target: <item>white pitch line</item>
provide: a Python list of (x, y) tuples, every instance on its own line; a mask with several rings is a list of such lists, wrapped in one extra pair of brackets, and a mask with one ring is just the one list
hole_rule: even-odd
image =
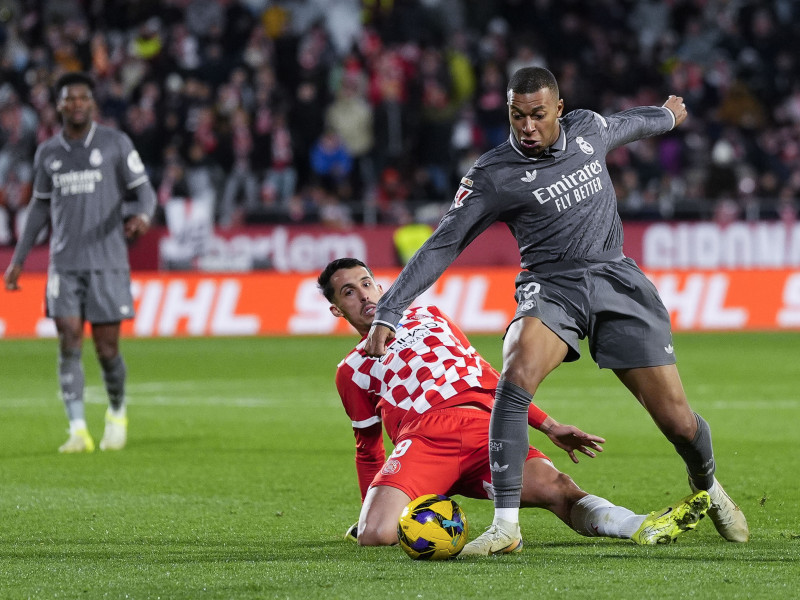
[(137, 406), (219, 406), (245, 408), (260, 408), (282, 406), (290, 406), (292, 402), (282, 399), (250, 398), (235, 398), (219, 396), (188, 397), (170, 396), (135, 396), (130, 399), (131, 404)]

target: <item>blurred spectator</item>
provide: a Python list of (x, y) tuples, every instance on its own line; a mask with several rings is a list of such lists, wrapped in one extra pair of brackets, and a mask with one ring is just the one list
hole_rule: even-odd
[(253, 212), (257, 209), (259, 190), (258, 176), (252, 167), (252, 153), (254, 147), (249, 115), (243, 108), (236, 108), (229, 119), (229, 128), (222, 140), (221, 153), (227, 156), (222, 162), (223, 170), (227, 173), (217, 218), (220, 226), (229, 228), (232, 224), (244, 222), (244, 213)]
[(314, 185), (312, 188), (312, 198), (318, 212), (319, 220), (322, 224), (335, 229), (345, 229), (353, 225), (352, 215), (350, 209), (332, 192), (322, 185)]
[(433, 227), (424, 223), (419, 223), (407, 222), (395, 230), (393, 240), (396, 252), (401, 265), (405, 265), (413, 255), (424, 243), (430, 236), (433, 232)]
[(432, 195), (430, 199), (443, 199), (451, 190), (451, 178), (453, 163), (453, 156), (451, 142), (457, 107), (451, 95), (451, 75), (441, 52), (435, 48), (428, 48), (423, 51), (420, 61), (421, 110), (416, 155), (421, 170), (425, 171), (430, 182)]
[(488, 148), (483, 131), (477, 121), (474, 110), (471, 105), (466, 105), (460, 112), (454, 124), (451, 142), (451, 146), (454, 158), (453, 171), (457, 173), (466, 173), (480, 155), (483, 149)]
[(176, 153), (169, 157), (165, 157), (165, 164), (162, 177), (157, 192), (158, 204), (162, 207), (167, 204), (170, 200), (176, 199), (185, 200), (190, 199), (190, 192), (186, 177), (186, 173), (184, 167)]
[(326, 105), (322, 91), (317, 83), (311, 81), (302, 82), (297, 88), (294, 101), (290, 102), (290, 110), (289, 117), (291, 133), (295, 149), (295, 163), (300, 181), (309, 181), (312, 175), (310, 159), (312, 149), (324, 127), (324, 110)]
[(226, 22), (225, 3), (218, 0), (189, 0), (185, 8), (184, 19), (189, 32), (201, 40), (205, 40), (212, 37), (220, 37), (225, 28)]
[(0, 244), (10, 245), (16, 242), (17, 224), (22, 217), (23, 210), (30, 200), (33, 172), (32, 163), (37, 141), (36, 137), (39, 125), (37, 115), (33, 109), (21, 103), (17, 93), (9, 83), (0, 86), (0, 183)]
[(314, 180), (327, 189), (339, 192), (341, 198), (349, 196), (349, 180), (353, 166), (353, 158), (337, 133), (329, 129), (324, 131), (311, 151), (310, 161)]
[(402, 57), (391, 51), (378, 56), (371, 68), (370, 92), (371, 100), (375, 107), (374, 116), (374, 139), (378, 140), (374, 154), (376, 173), (388, 166), (400, 167), (405, 159), (411, 136), (411, 109), (408, 104), (407, 71)]
[[(163, 48), (163, 41), (161, 35), (161, 20), (154, 16), (145, 21), (139, 28), (135, 37), (131, 40), (128, 52), (130, 55), (146, 61), (153, 61), (157, 60), (161, 53)], [(93, 40), (100, 54), (96, 55), (101, 64), (97, 65), (100, 69), (107, 68), (105, 64), (107, 61), (103, 55), (103, 46), (97, 43)]]
[(297, 172), (294, 166), (294, 154), (293, 154), (291, 133), (284, 113), (278, 111), (274, 118), (267, 155), (269, 159), (262, 185), (262, 201), (266, 204), (276, 203), (285, 207), (294, 194), (297, 183)]
[(549, 68), (547, 61), (541, 53), (530, 43), (522, 42), (517, 45), (516, 50), (509, 60), (506, 71), (509, 76), (521, 68), (526, 67), (536, 67)]
[(341, 82), (341, 86), (336, 98), (329, 106), (326, 113), (326, 126), (338, 135), (355, 164), (351, 181), (352, 194), (358, 198), (362, 197), (363, 190), (370, 188), (374, 183), (373, 163), (370, 154), (374, 144), (373, 133), (373, 109), (364, 96), (364, 83), (359, 74), (345, 74)]
[(411, 219), (411, 211), (408, 204), (409, 194), (409, 189), (398, 170), (388, 166), (382, 171), (376, 193), (375, 201), (379, 214), (379, 220), (383, 223), (399, 224), (408, 223)]
[(484, 63), (476, 102), (476, 119), (483, 132), (487, 149), (495, 146), (506, 140), (510, 135), (506, 89), (507, 82), (499, 65), (496, 61), (491, 60)]
[(186, 180), (191, 199), (201, 200), (215, 207), (217, 202), (216, 181), (220, 177), (215, 163), (205, 150), (202, 144), (195, 140), (190, 142), (187, 153), (186, 166)]
[(477, 86), (477, 75), (473, 63), (473, 54), (471, 50), (468, 36), (463, 30), (457, 30), (451, 34), (448, 41), (445, 56), (452, 83), (452, 101), (456, 107), (461, 107), (472, 100)]
[(17, 169), (18, 164), (31, 164), (37, 143), (36, 135), (38, 127), (38, 118), (36, 112), (30, 107), (21, 102), (16, 92), (10, 84), (6, 83), (0, 86), (0, 181), (4, 181), (8, 173)]

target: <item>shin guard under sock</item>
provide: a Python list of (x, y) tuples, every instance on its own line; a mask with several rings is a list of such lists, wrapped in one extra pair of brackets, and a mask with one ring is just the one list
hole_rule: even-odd
[(496, 508), (514, 508), (519, 506), (522, 483), (523, 466), (529, 449), (527, 414), (532, 395), (525, 390), (505, 380), (498, 382), (489, 428), (489, 456), (494, 492), (494, 503)]
[(118, 410), (123, 406), (125, 399), (126, 366), (121, 355), (119, 355), (109, 360), (100, 360), (101, 368), (110, 406), (114, 410)]
[(69, 349), (59, 351), (58, 362), (58, 377), (61, 393), (67, 416), (69, 420), (85, 419), (84, 402), (84, 373), (80, 349)]
[(697, 489), (706, 490), (710, 488), (714, 480), (715, 466), (710, 427), (704, 419), (695, 413), (698, 427), (694, 439), (687, 443), (674, 444), (675, 449), (685, 462), (690, 479)]

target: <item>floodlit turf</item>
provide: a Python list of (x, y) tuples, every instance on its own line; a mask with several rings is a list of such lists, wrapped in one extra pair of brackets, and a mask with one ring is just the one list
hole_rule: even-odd
[[(703, 334), (675, 336), (679, 363), (691, 403), (712, 425), (720, 480), (747, 513), (753, 540), (744, 546), (723, 542), (707, 519), (673, 546), (640, 548), (627, 541), (581, 538), (545, 511), (522, 511), (525, 549), (520, 555), (439, 563), (413, 562), (398, 548), (360, 548), (341, 539), (359, 511), (351, 429), (331, 381), (337, 364), (355, 338), (125, 340), (123, 348), (129, 368), (130, 434), (127, 450), (65, 457), (55, 451), (66, 438), (66, 424), (55, 384), (56, 341), (0, 341), (0, 598), (128, 598), (132, 599), (265, 598), (701, 598), (798, 598), (800, 577), (800, 433), (800, 334)], [(682, 463), (642, 410), (608, 371), (598, 371), (587, 355), (577, 363), (562, 366), (544, 383), (536, 400), (557, 419), (607, 437), (606, 453), (574, 466), (542, 436), (532, 431), (532, 438), (585, 489), (644, 513), (689, 493)], [(99, 443), (105, 400), (90, 342), (85, 353), (89, 429)], [(491, 503), (458, 498), (470, 518), (472, 538), (491, 522)], [(500, 337), (473, 336), (474, 345), (499, 366)]]

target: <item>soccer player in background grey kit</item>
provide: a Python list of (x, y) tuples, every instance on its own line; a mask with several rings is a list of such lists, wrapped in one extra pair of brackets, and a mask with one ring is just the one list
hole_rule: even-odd
[[(58, 379), (70, 426), (68, 439), (58, 450), (65, 453), (92, 452), (96, 447), (86, 424), (84, 406), (84, 372), (81, 357), (85, 321), (90, 321), (93, 340), (109, 399), (101, 450), (120, 450), (126, 445), (128, 424), (125, 402), (126, 367), (119, 350), (120, 323), (134, 317), (127, 244), (147, 232), (156, 204), (156, 196), (141, 160), (129, 137), (123, 133), (94, 121), (93, 79), (84, 73), (69, 73), (60, 77), (55, 87), (58, 111), (63, 121), (63, 131), (39, 145), (34, 160), (33, 196), (24, 228), (4, 277), (6, 290), (16, 290), (24, 262), (39, 233), (49, 220), (51, 227), (49, 262), (46, 292), (46, 314), (54, 320), (59, 340)], [(128, 193), (135, 195), (136, 201), (125, 202)]]
[(691, 489), (708, 490), (713, 505), (708, 513), (720, 535), (730, 541), (745, 542), (750, 536), (745, 516), (716, 480), (710, 426), (690, 408), (675, 363), (670, 318), (655, 288), (633, 261), (622, 254), (623, 232), (614, 190), (605, 162), (606, 153), (629, 142), (666, 132), (683, 123), (687, 114), (681, 97), (670, 96), (662, 107), (637, 107), (606, 117), (587, 110), (575, 110), (561, 117), (564, 107), (554, 75), (544, 68), (526, 67), (513, 74), (507, 90), (511, 133), (508, 140), (481, 156), (462, 180), (448, 213), (379, 302), (365, 348), (369, 356), (382, 356), (404, 310), (445, 271), (461, 251), (493, 222), (505, 222), (517, 240), (523, 269), (516, 279), (517, 311), (504, 336), (503, 367), (490, 423), (489, 450), (496, 515), (490, 528), (463, 549), (461, 556), (509, 553), (521, 549), (519, 511), (523, 464), (528, 445), (527, 408), (540, 383), (558, 364), (579, 359), (579, 340), (588, 337), (591, 355), (601, 368), (610, 368), (645, 408), (686, 464)]

